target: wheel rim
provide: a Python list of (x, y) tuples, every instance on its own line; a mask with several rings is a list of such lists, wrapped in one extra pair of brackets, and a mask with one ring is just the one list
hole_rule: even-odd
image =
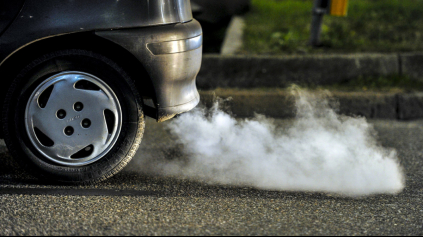
[(31, 142), (38, 151), (51, 161), (58, 164), (69, 166), (83, 166), (97, 161), (106, 155), (114, 145), (120, 133), (122, 125), (122, 111), (117, 97), (113, 91), (105, 82), (91, 74), (75, 71), (56, 74), (43, 81), (34, 91), (30, 97), (25, 110), (25, 121), (26, 131)]

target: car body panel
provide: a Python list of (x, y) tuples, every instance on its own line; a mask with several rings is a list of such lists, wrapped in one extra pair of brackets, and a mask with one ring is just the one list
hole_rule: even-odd
[(0, 35), (4, 32), (18, 14), (22, 7), (24, 0), (12, 0), (14, 1), (6, 0), (0, 0)]
[(127, 0), (123, 1), (111, 0), (41, 0), (26, 0), (22, 10), (11, 25), (0, 38), (0, 61), (7, 57), (16, 50), (30, 43), (43, 38), (64, 34), (104, 29), (114, 29), (142, 27), (162, 25), (186, 22), (192, 20), (192, 14), (184, 8), (190, 7), (189, 0)]
[[(144, 65), (151, 79), (154, 86), (157, 99), (158, 121), (164, 121), (180, 113), (190, 110), (198, 104), (200, 98), (196, 87), (195, 80), (201, 66), (202, 50), (202, 30), (198, 21), (194, 20), (190, 22), (158, 27), (128, 29), (108, 31), (99, 31), (95, 33), (102, 37), (110, 40), (123, 47), (133, 54)], [(154, 50), (149, 49), (149, 45), (156, 45), (156, 50), (161, 53), (154, 53)], [(168, 47), (173, 44), (175, 47)]]
[(0, 66), (15, 53), (38, 41), (63, 35), (84, 32), (94, 32), (98, 36), (106, 39), (120, 46), (135, 56), (147, 72), (154, 87), (155, 95), (155, 116), (160, 122), (172, 117), (177, 114), (188, 111), (197, 105), (199, 101), (199, 95), (195, 84), (195, 80), (201, 66), (202, 48), (202, 30), (200, 24), (192, 18), (190, 0), (61, 0), (26, 0), (21, 10), (0, 38)]

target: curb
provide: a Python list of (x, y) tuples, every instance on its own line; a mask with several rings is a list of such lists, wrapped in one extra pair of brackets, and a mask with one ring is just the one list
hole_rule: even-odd
[(272, 87), (285, 87), (293, 83), (298, 84), (326, 85), (330, 84), (343, 82), (363, 76), (407, 75), (414, 79), (423, 80), (423, 52), (417, 52), (415, 53), (381, 54), (368, 53), (364, 54), (308, 55), (282, 56), (270, 56), (216, 55), (204, 55), (202, 63), (202, 68), (197, 78), (197, 84), (200, 89), (208, 89), (233, 87), (238, 88)]
[(226, 31), (225, 37), (222, 46), (221, 51), (221, 55), (232, 55), (242, 48), (243, 44), (243, 34), (245, 26), (245, 22), (243, 17), (239, 16), (233, 16)]
[[(339, 104), (339, 114), (358, 116), (375, 119), (394, 119), (405, 120), (423, 118), (423, 92), (413, 93), (366, 92), (331, 92), (332, 96)], [(254, 117), (255, 113), (275, 118), (291, 118), (295, 116), (295, 98), (291, 93), (285, 90), (277, 89), (264, 90), (256, 89), (219, 89), (215, 90), (200, 91), (201, 99), (202, 103), (207, 107), (211, 107), (215, 97), (225, 98), (232, 97), (232, 100), (225, 103), (224, 110), (228, 111), (237, 117), (243, 118)]]

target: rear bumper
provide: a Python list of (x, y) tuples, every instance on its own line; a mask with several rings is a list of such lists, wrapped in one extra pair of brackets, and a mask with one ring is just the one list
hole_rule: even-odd
[(134, 55), (144, 66), (149, 75), (155, 90), (156, 98), (157, 117), (158, 121), (164, 121), (171, 118), (176, 115), (191, 110), (199, 103), (200, 99), (196, 86), (196, 77), (201, 67), (202, 51), (202, 30), (200, 24), (196, 20), (186, 23), (144, 28), (139, 28), (96, 32), (97, 35), (110, 40), (123, 47)]

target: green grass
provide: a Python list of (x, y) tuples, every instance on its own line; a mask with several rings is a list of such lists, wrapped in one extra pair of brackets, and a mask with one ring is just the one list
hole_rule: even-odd
[(253, 54), (285, 54), (329, 52), (333, 53), (356, 52), (401, 52), (423, 50), (423, 0), (350, 0), (348, 13), (348, 17), (338, 17), (325, 15), (322, 27), (321, 41), (324, 47), (313, 48), (308, 45), (310, 35), (311, 11), (313, 4), (313, 0), (252, 0), (252, 9), (246, 16), (246, 27), (244, 35), (244, 50), (240, 53)]

